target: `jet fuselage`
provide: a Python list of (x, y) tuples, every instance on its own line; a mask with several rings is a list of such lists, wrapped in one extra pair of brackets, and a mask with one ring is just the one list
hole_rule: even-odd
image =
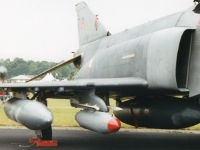
[(190, 68), (191, 65), (196, 67), (200, 57), (196, 49), (200, 49), (200, 45), (198, 45), (197, 40), (200, 35), (199, 28), (199, 15), (194, 13), (191, 9), (186, 11), (178, 13), (141, 25), (129, 30), (126, 30), (120, 33), (102, 38), (93, 42), (88, 43), (80, 47), (80, 51), (83, 54), (81, 68), (76, 78), (109, 78), (132, 77), (137, 77), (145, 79), (149, 84), (149, 88), (152, 89), (177, 90), (190, 88), (191, 92), (191, 96), (198, 94), (197, 92), (200, 88), (196, 80), (198, 71), (200, 73), (200, 68)]

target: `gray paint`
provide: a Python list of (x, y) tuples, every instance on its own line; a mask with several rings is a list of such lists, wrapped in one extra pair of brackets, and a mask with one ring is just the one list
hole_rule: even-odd
[(78, 106), (79, 105), (86, 106), (87, 109), (87, 105), (88, 106), (96, 108), (95, 110), (99, 111), (108, 112), (108, 109), (104, 101), (99, 97), (95, 95), (95, 90), (93, 89), (89, 90), (85, 91), (87, 92), (84, 91), (76, 93), (76, 95), (77, 95), (75, 99), (71, 99), (71, 104)]
[(149, 45), (148, 49), (147, 64), (147, 80), (150, 87), (154, 88), (174, 88), (174, 89), (178, 88), (176, 78), (176, 71), (177, 57), (180, 43), (182, 35), (187, 29), (188, 28), (175, 27), (174, 28), (170, 28), (156, 32), (152, 35)]
[(197, 95), (199, 95), (200, 93), (200, 85), (199, 87), (200, 83), (200, 31), (199, 29), (195, 31), (192, 37), (192, 40), (193, 38), (192, 42), (190, 64), (189, 78), (188, 87), (190, 90), (190, 95), (191, 97)]
[[(123, 103), (118, 103), (117, 107), (118, 106), (124, 110), (122, 110), (114, 111), (114, 114), (123, 122), (134, 126), (137, 125), (139, 127), (157, 128), (162, 129), (177, 129), (189, 127), (198, 124), (200, 121), (200, 107), (197, 101), (188, 100), (184, 99), (165, 97), (150, 97), (148, 98), (139, 98), (134, 101), (127, 101)], [(133, 115), (131, 112), (131, 107), (133, 111)]]
[[(89, 40), (85, 37), (90, 32), (92, 34), (96, 32), (96, 36), (100, 33), (106, 33), (99, 22), (99, 30), (96, 30), (93, 25), (95, 20), (94, 16), (84, 2), (77, 5), (78, 21), (80, 21), (80, 16), (91, 23), (86, 27), (85, 31), (80, 33), (82, 38), (88, 42), (81, 44), (78, 54), (81, 54), (81, 66), (80, 70), (76, 76), (74, 81), (51, 83), (36, 83), (16, 85), (5, 85), (1, 87), (16, 87), (22, 88), (33, 87), (41, 87), (50, 88), (62, 86), (73, 90), (76, 88), (87, 88), (88, 83), (92, 82), (95, 89), (105, 84), (111, 88), (116, 88), (116, 86), (112, 83), (120, 80), (119, 88), (124, 88), (128, 85), (120, 83), (126, 82), (126, 80), (132, 78), (129, 83), (133, 83), (132, 87), (141, 86), (142, 87), (144, 83), (137, 84), (131, 81), (133, 78), (138, 79), (142, 79), (147, 82), (147, 85), (151, 91), (151, 88), (158, 89), (175, 90), (179, 93), (178, 91), (182, 91), (176, 83), (177, 77), (182, 79), (181, 75), (176, 76), (177, 66), (175, 66), (177, 59), (178, 49), (182, 35), (186, 29), (196, 29), (198, 22), (198, 16), (190, 9), (186, 11), (177, 13), (142, 25), (115, 35), (107, 36), (103, 37), (99, 36), (99, 39), (95, 39), (93, 34), (91, 37), (94, 40)], [(129, 93), (130, 96), (134, 96), (136, 92), (130, 88)], [(150, 92), (145, 89), (142, 93), (147, 94)], [(83, 30), (82, 27), (78, 25), (79, 30)], [(158, 61), (160, 61), (164, 62), (158, 65)], [(92, 31), (87, 30), (89, 26)], [(188, 87), (180, 86), (180, 88), (186, 88)], [(180, 80), (179, 81), (186, 83), (186, 81)], [(190, 64), (186, 62), (182, 64)], [(158, 74), (162, 72), (162, 76)], [(167, 90), (165, 94), (169, 94)], [(119, 92), (119, 95), (124, 94)], [(184, 77), (184, 79), (190, 77)], [(180, 85), (184, 85), (181, 82)]]
[(4, 103), (4, 110), (8, 118), (9, 118), (12, 120), (22, 124), (23, 125), (32, 130), (39, 130), (44, 129), (50, 126), (53, 120), (53, 117), (51, 113), (45, 105), (41, 103), (36, 101), (24, 100), (14, 99), (10, 99), (10, 100)]
[(114, 117), (109, 113), (94, 111), (96, 112), (92, 111), (88, 111), (84, 110), (85, 111), (81, 111), (76, 114), (75, 118), (77, 122), (78, 122), (81, 127), (97, 132), (102, 133), (110, 133), (109, 129), (108, 128), (108, 122), (113, 119), (116, 117)]
[[(84, 79), (91, 78), (113, 78), (136, 77), (142, 78), (146, 80), (150, 88), (161, 89), (169, 89), (188, 88), (193, 93), (194, 90), (198, 90), (200, 86), (195, 83), (196, 82), (189, 83), (188, 78), (194, 78), (189, 76), (195, 72), (200, 69), (196, 69), (189, 72), (189, 67), (182, 67), (182, 71), (183, 72), (188, 72), (186, 76), (176, 75), (181, 69), (178, 69), (176, 63), (177, 63), (178, 53), (180, 56), (182, 52), (179, 53), (180, 43), (182, 36), (187, 29), (191, 29), (195, 30), (198, 26), (199, 19), (199, 15), (194, 13), (192, 9), (188, 9), (188, 10), (171, 15), (139, 26), (129, 30), (127, 30), (118, 34), (110, 36), (85, 44), (80, 51), (84, 51), (84, 54), (82, 56), (82, 67), (76, 78), (80, 78)], [(125, 56), (129, 54), (127, 53), (136, 55), (133, 58), (125, 60), (121, 59)], [(197, 63), (197, 59), (183, 60), (186, 61), (192, 60), (191, 63), (195, 62)], [(186, 65), (190, 64), (190, 62), (184, 62), (183, 61), (182, 65)], [(164, 34), (162, 35), (158, 35), (157, 39), (153, 40), (156, 34)], [(189, 84), (196, 88), (189, 88), (192, 86), (186, 86)], [(189, 95), (194, 97), (194, 94)], [(159, 62), (164, 62), (161, 64), (157, 62)], [(154, 41), (154, 44), (150, 43)], [(177, 84), (178, 80), (180, 83)], [(179, 32), (179, 30), (183, 30)]]
[[(79, 30), (79, 40), (80, 46), (89, 42), (91, 42), (103, 37), (105, 37), (107, 34), (107, 32), (104, 26), (98, 21), (98, 16), (96, 19), (96, 15), (93, 14), (89, 9), (86, 3), (84, 2), (83, 2), (76, 5), (76, 9), (77, 13)], [(85, 17), (86, 16), (88, 17)]]

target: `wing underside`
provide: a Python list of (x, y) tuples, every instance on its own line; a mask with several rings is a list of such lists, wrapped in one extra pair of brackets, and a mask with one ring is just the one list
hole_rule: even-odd
[(139, 78), (106, 78), (102, 79), (79, 79), (67, 81), (44, 82), (39, 82), (19, 83), (12, 83), (4, 84), (0, 85), (0, 89), (3, 91), (29, 91), (46, 91), (59, 92), (78, 91), (82, 90), (93, 89), (103, 91), (108, 91), (106, 92), (113, 91), (133, 90), (140, 89), (146, 89), (148, 85), (146, 81), (146, 80)]

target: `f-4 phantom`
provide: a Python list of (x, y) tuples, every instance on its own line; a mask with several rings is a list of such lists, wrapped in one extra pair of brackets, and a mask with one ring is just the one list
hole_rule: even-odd
[[(73, 107), (82, 108), (82, 110), (76, 114), (75, 118), (81, 126), (90, 130), (101, 133), (112, 133), (120, 130), (120, 121), (138, 127), (143, 127), (165, 129), (179, 129), (191, 126), (200, 123), (200, 28), (199, 3), (193, 8), (153, 21), (141, 25), (114, 35), (112, 35), (100, 22), (98, 16), (92, 13), (85, 2), (81, 2), (76, 5), (76, 9), (78, 18), (79, 44), (79, 49), (72, 58), (38, 75), (26, 83), (22, 83), (0, 84), (0, 90), (10, 95), (11, 98), (4, 103), (4, 110), (9, 118), (16, 121), (33, 130), (42, 130), (42, 139), (52, 139), (52, 131), (51, 124), (53, 119), (50, 111), (46, 106), (46, 98), (62, 98), (69, 99)], [(67, 81), (45, 82), (33, 82), (31, 81), (46, 74), (69, 63), (73, 63), (79, 70), (73, 80)], [(116, 100), (116, 108), (111, 108), (109, 105), (109, 98)], [(109, 108), (114, 110), (115, 117), (109, 113)], [(27, 93), (32, 93), (33, 96), (29, 97)]]

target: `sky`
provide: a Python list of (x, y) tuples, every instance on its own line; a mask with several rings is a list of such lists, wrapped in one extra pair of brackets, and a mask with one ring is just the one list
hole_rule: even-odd
[[(10, 58), (11, 60), (18, 56), (26, 60), (43, 61), (50, 61), (59, 62), (68, 58), (71, 56), (71, 51), (74, 51), (78, 49), (78, 39), (77, 18), (75, 8), (75, 4), (83, 0), (0, 0), (0, 59), (5, 59)], [(194, 5), (193, 0), (84, 0), (92, 11), (95, 14), (99, 14), (99, 21), (113, 34), (135, 26), (173, 13), (184, 10)]]

